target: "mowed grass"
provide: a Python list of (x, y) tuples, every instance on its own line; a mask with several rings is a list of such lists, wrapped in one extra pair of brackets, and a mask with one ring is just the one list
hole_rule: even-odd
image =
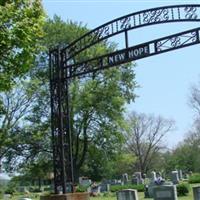
[[(91, 197), (90, 200), (115, 200), (117, 199), (115, 195), (111, 195), (113, 196), (103, 197)], [(178, 197), (178, 200), (193, 200), (193, 195), (191, 190), (190, 193), (186, 196), (182, 197)], [(139, 196), (139, 200), (153, 200), (153, 198), (144, 198), (144, 194), (143, 192), (139, 192), (138, 195)]]
[[(13, 195), (13, 197), (8, 200), (17, 200), (21, 197), (25, 197), (29, 198), (33, 200), (40, 200), (40, 196), (43, 194), (40, 193), (32, 193), (28, 194), (23, 194), (17, 195)], [(90, 200), (117, 200), (116, 193), (109, 193), (105, 194), (107, 193), (103, 194), (99, 195), (101, 196), (94, 197), (90, 197)], [(187, 196), (178, 197), (178, 200), (193, 200), (193, 194), (192, 187), (196, 186), (200, 186), (200, 184), (190, 184), (190, 188), (189, 193)], [(138, 192), (139, 200), (154, 200), (151, 198), (144, 198), (144, 192)]]
[[(33, 200), (39, 200), (41, 194), (32, 193), (32, 194), (21, 195), (17, 195), (13, 196), (10, 200), (17, 200), (21, 197), (25, 197), (30, 198)], [(112, 194), (104, 196), (90, 197), (90, 200), (117, 200), (116, 196), (113, 192)], [(193, 196), (192, 191), (191, 189), (190, 192), (187, 196), (182, 197), (178, 197), (178, 200), (193, 200)], [(139, 200), (154, 200), (151, 198), (144, 198), (144, 194), (143, 192), (139, 192), (138, 195), (139, 196)]]

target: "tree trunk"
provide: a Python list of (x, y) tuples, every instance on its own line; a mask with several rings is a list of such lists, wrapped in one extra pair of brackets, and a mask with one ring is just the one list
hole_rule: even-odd
[(74, 181), (77, 185), (79, 182), (80, 170), (78, 166), (75, 164), (74, 165)]

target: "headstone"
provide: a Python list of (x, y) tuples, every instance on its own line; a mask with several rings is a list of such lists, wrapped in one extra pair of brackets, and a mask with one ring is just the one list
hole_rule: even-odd
[(135, 175), (138, 179), (138, 183), (140, 184), (144, 184), (144, 178), (143, 180), (141, 172), (135, 172)]
[(138, 179), (142, 179), (142, 175), (141, 172), (135, 172), (134, 174)]
[(183, 175), (183, 179), (188, 180), (189, 178), (189, 174), (185, 173)]
[(101, 182), (104, 184), (117, 185), (118, 185), (118, 181), (115, 179), (111, 179), (113, 180), (108, 180)]
[(176, 186), (175, 185), (169, 186), (161, 185), (163, 186), (155, 186), (153, 190), (153, 199), (156, 200), (176, 200), (178, 199), (177, 196)]
[(91, 196), (97, 196), (100, 192), (100, 186), (99, 185), (91, 187)]
[(194, 200), (200, 200), (200, 186), (197, 186), (193, 187), (193, 194)]
[(131, 189), (125, 189), (127, 190), (122, 190), (117, 192), (117, 200), (138, 200), (138, 197), (137, 190)]
[(153, 171), (151, 173), (151, 182), (155, 182), (156, 178), (156, 173), (157, 172)]
[(149, 192), (148, 189), (148, 185), (145, 185), (144, 196), (146, 198), (150, 198)]
[(110, 190), (110, 184), (100, 184), (100, 192), (109, 192)]
[(162, 182), (155, 181), (154, 182), (150, 182), (146, 188), (145, 192), (147, 197), (148, 196), (151, 198), (153, 198), (153, 192), (155, 187), (160, 186), (173, 186), (173, 183), (172, 182), (168, 182), (164, 181), (165, 182), (160, 181)]
[(179, 180), (182, 180), (183, 179), (183, 175), (182, 170), (178, 170), (178, 174)]
[(104, 179), (104, 181), (103, 179), (101, 183), (104, 184), (111, 184), (112, 180), (108, 180)]
[(179, 180), (178, 171), (172, 171), (171, 174), (171, 179), (172, 177), (171, 181), (174, 183), (172, 184), (178, 184), (179, 182)]
[(124, 185), (124, 182), (121, 180), (113, 179), (115, 180), (111, 180), (110, 185)]
[(124, 183), (125, 184), (129, 183), (128, 182), (128, 175), (129, 174), (125, 173), (123, 174), (122, 175), (122, 180)]
[(139, 184), (139, 181), (138, 176), (137, 178), (134, 174), (132, 177), (132, 182), (131, 180), (132, 184), (137, 185)]
[(92, 182), (89, 178), (85, 177), (79, 177), (79, 184), (83, 186), (87, 186), (91, 185)]

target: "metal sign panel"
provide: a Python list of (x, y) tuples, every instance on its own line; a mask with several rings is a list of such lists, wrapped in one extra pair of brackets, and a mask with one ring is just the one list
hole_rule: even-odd
[(175, 34), (165, 37), (154, 40), (135, 46), (128, 48), (123, 49), (115, 52), (98, 57), (79, 63), (72, 65), (68, 65), (67, 68), (69, 68), (70, 73), (68, 74), (68, 78), (70, 78), (82, 75), (89, 73), (119, 65), (125, 63), (141, 59), (147, 57), (173, 50), (193, 45), (199, 43), (199, 34), (200, 28), (195, 28), (197, 29), (193, 29)]

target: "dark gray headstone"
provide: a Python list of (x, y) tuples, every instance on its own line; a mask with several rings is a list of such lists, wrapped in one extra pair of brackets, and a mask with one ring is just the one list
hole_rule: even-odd
[(179, 180), (182, 180), (183, 179), (183, 175), (182, 170), (178, 170), (178, 174)]
[(128, 182), (128, 175), (129, 174), (126, 173), (122, 174), (122, 182), (125, 184), (129, 183)]
[(167, 186), (165, 185), (161, 185), (163, 186), (155, 186), (153, 189), (153, 199), (156, 200), (176, 200), (178, 199), (177, 196), (176, 186), (175, 185)]
[(99, 186), (94, 186), (96, 187), (91, 187), (91, 193), (94, 193), (92, 194), (96, 193), (96, 194), (100, 193), (100, 191), (101, 187)]
[(109, 192), (110, 190), (110, 184), (101, 184), (100, 187), (100, 192)]
[(142, 179), (142, 175), (141, 172), (135, 172), (134, 174), (138, 179)]
[(90, 179), (86, 177), (79, 177), (79, 184), (83, 186), (88, 186), (92, 184), (92, 183), (91, 179)]
[(172, 171), (171, 174), (171, 180), (173, 183), (174, 184), (178, 184), (179, 182), (179, 180), (178, 171)]
[(138, 179), (138, 184), (144, 184), (144, 178), (143, 180), (141, 172), (136, 172), (134, 173), (135, 177), (139, 178)]
[(138, 197), (137, 190), (131, 189), (125, 189), (127, 190), (122, 190), (118, 192), (117, 193), (117, 200), (138, 200)]
[(195, 186), (197, 187), (193, 187), (193, 194), (194, 200), (200, 200), (200, 186)]
[(133, 177), (132, 180), (132, 184), (138, 185), (139, 183), (139, 179), (137, 177)]

